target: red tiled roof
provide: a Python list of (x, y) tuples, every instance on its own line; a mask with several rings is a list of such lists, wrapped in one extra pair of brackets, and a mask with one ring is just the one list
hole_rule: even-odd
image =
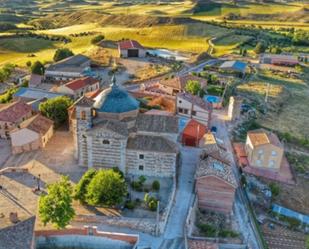
[[(33, 131), (41, 134), (45, 134), (51, 127), (53, 125), (53, 121), (45, 117), (40, 114), (38, 114), (26, 120), (20, 124), (20, 128), (26, 128)], [(15, 131), (14, 129), (13, 133)]]
[(80, 78), (69, 82), (64, 85), (74, 91), (82, 88), (88, 85), (92, 85), (97, 83), (99, 82), (98, 80), (91, 77), (83, 77), (85, 78)]
[(11, 122), (15, 122), (26, 115), (30, 112), (32, 111), (32, 110), (31, 106), (21, 101), (17, 101), (4, 106), (0, 107), (0, 120), (3, 121)]
[(195, 138), (197, 138), (198, 141), (202, 138), (207, 131), (207, 126), (193, 119), (191, 119), (186, 126), (183, 131), (183, 136)]
[(195, 240), (192, 239), (188, 240), (188, 245), (189, 249), (219, 249), (218, 244), (211, 242), (210, 242), (203, 240)]
[(130, 49), (144, 49), (144, 47), (138, 42), (134, 40), (125, 40), (127, 41), (122, 41), (118, 43), (118, 45), (121, 50)]
[(104, 89), (97, 89), (97, 90), (90, 92), (85, 93), (85, 96), (88, 98), (93, 99), (99, 95), (103, 90)]

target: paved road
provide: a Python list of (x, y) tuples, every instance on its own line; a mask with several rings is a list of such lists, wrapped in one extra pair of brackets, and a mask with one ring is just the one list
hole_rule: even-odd
[[(241, 189), (238, 187), (235, 198), (235, 214), (237, 222), (238, 222), (240, 231), (243, 235), (250, 249), (263, 249), (259, 246), (258, 242), (257, 232), (253, 224), (252, 218), (249, 214), (247, 204), (245, 200)], [(217, 137), (221, 139), (224, 143), (224, 145), (227, 149), (230, 155), (230, 161), (231, 159), (234, 174), (237, 178), (239, 183), (239, 174), (237, 166), (234, 159), (232, 145), (229, 137), (228, 128), (225, 120), (226, 116), (223, 110), (219, 111), (215, 111), (213, 117), (212, 121), (212, 125), (214, 125), (218, 128)]]

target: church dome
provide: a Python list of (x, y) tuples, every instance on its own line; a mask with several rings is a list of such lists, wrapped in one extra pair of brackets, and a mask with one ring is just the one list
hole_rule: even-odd
[(105, 90), (96, 97), (95, 102), (93, 107), (99, 112), (112, 113), (123, 113), (133, 111), (138, 109), (139, 107), (139, 102), (133, 97), (124, 89), (118, 86), (116, 82), (114, 75), (112, 79), (112, 86)]

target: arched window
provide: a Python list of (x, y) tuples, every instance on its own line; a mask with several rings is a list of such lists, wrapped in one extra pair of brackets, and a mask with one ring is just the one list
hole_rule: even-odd
[(106, 145), (110, 144), (110, 141), (105, 139), (104, 141), (103, 139), (103, 144), (107, 144)]

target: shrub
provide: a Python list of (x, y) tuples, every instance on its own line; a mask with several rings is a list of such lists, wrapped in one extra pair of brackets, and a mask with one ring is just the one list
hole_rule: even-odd
[(146, 193), (144, 197), (144, 201), (147, 207), (152, 211), (156, 211), (157, 209), (158, 204), (158, 200), (155, 197), (151, 196), (147, 193)]
[(64, 59), (74, 55), (74, 54), (70, 49), (66, 48), (61, 48), (57, 49), (54, 55), (53, 60), (56, 62)]
[(269, 184), (270, 189), (273, 197), (277, 197), (278, 196), (280, 192), (280, 188), (278, 184), (277, 186), (277, 184), (273, 182)]
[(142, 189), (143, 185), (138, 181), (132, 181), (131, 183), (131, 187), (135, 190), (139, 192), (142, 192), (143, 188)]
[(239, 236), (239, 234), (238, 233), (231, 230), (230, 230), (222, 229), (224, 230), (220, 230), (218, 236), (224, 238), (235, 238)]
[(91, 42), (92, 44), (96, 44), (105, 39), (104, 35), (99, 35), (95, 36), (94, 38), (92, 38)]
[(37, 61), (33, 63), (31, 67), (31, 73), (41, 75), (43, 75), (45, 71), (45, 67), (44, 66), (40, 61)]
[(160, 182), (158, 180), (154, 180), (156, 181), (153, 181), (152, 185), (152, 189), (155, 191), (159, 191), (160, 189)]
[(132, 201), (126, 201), (125, 206), (125, 208), (132, 210), (135, 208), (135, 203)]
[(202, 233), (207, 237), (215, 237), (216, 235), (216, 228), (209, 224), (203, 224), (201, 223), (197, 225), (197, 226)]

